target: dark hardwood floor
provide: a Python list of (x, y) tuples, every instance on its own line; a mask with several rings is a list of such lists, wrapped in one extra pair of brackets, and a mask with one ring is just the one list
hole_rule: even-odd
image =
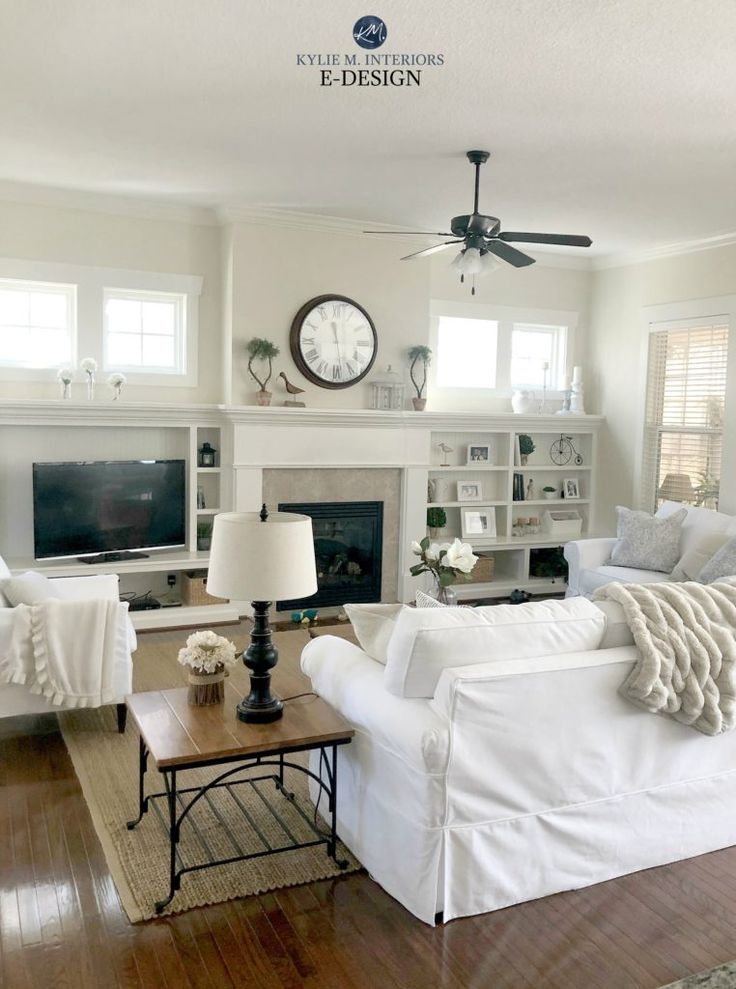
[(650, 989), (736, 957), (736, 848), (721, 852), (432, 929), (418, 922), (363, 873), (191, 911), (185, 914), (132, 926), (124, 915), (54, 716), (0, 721), (0, 984), (5, 989), (160, 989), (221, 989), (225, 987), (357, 989), (610, 989)]

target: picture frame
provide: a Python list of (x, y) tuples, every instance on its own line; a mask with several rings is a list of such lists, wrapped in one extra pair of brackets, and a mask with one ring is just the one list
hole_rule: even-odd
[(463, 538), (474, 539), (484, 539), (493, 538), (497, 535), (495, 508), (490, 506), (473, 507), (461, 509), (461, 533)]
[(457, 502), (479, 502), (483, 500), (482, 486), (480, 482), (476, 481), (457, 481)]
[(563, 491), (565, 500), (575, 500), (580, 498), (579, 482), (577, 478), (563, 478)]
[(491, 464), (491, 446), (488, 444), (474, 443), (467, 446), (467, 464)]

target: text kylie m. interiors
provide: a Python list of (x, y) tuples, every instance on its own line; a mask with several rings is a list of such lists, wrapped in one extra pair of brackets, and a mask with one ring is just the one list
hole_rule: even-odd
[[(320, 68), (320, 85), (324, 87), (335, 86), (354, 87), (376, 86), (421, 86), (421, 66), (442, 66), (444, 62), (444, 55), (440, 53), (396, 54), (387, 54), (367, 53), (361, 56), (344, 54), (322, 53), (318, 54), (297, 54), (296, 59), (297, 65)], [(341, 71), (333, 72), (332, 67), (346, 66)], [(361, 66), (381, 66), (382, 68), (367, 69)]]

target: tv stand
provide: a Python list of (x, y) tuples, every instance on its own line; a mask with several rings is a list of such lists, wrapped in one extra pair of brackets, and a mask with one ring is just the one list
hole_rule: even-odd
[(113, 562), (119, 562), (124, 560), (145, 559), (149, 559), (149, 554), (141, 552), (129, 551), (121, 551), (119, 552), (111, 552), (103, 553), (93, 556), (86, 556), (77, 558), (79, 562), (87, 564), (97, 564)]

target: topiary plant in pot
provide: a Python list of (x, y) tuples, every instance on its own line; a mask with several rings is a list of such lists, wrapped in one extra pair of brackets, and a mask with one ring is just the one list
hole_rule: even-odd
[(520, 460), (522, 466), (526, 465), (528, 460), (528, 456), (535, 451), (535, 445), (531, 437), (526, 434), (519, 434), (518, 437)]
[[(430, 348), (424, 345), (416, 345), (409, 348), (408, 353), (410, 378), (417, 394), (412, 400), (415, 411), (424, 411), (426, 404), (426, 399), (423, 395), (427, 380), (427, 369), (431, 362), (431, 358), (432, 352)], [(415, 376), (415, 371), (420, 363), (422, 368), (421, 384)]]
[(447, 518), (445, 510), (440, 507), (431, 507), (427, 509), (427, 524), (432, 538), (437, 538), (439, 531), (445, 527), (447, 522)]
[[(259, 390), (257, 394), (257, 404), (263, 406), (270, 405), (272, 394), (266, 389), (273, 373), (272, 361), (280, 354), (279, 348), (270, 341), (263, 338), (254, 337), (246, 345), (246, 351), (248, 355), (248, 371), (259, 386)], [(254, 368), (254, 361), (258, 361), (260, 366), (267, 365), (267, 374), (265, 374), (266, 367), (258, 373)]]

